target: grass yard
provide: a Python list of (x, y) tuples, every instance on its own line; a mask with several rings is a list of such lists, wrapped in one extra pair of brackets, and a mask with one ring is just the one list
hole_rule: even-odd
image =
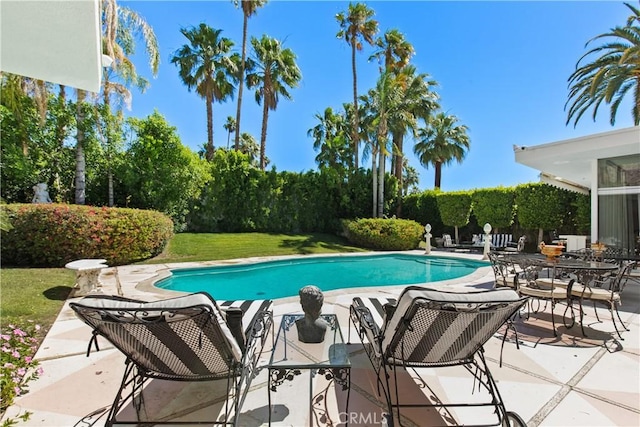
[(0, 318), (2, 327), (13, 323), (23, 325), (31, 321), (41, 325), (44, 331), (47, 331), (57, 316), (64, 302), (67, 298), (75, 282), (75, 272), (61, 268), (3, 268), (0, 272)]
[[(348, 245), (346, 240), (334, 235), (326, 234), (303, 234), (299, 235), (250, 233), (226, 234), (202, 234), (182, 233), (174, 236), (163, 253), (158, 256), (142, 263), (160, 263), (217, 260), (260, 256), (350, 252), (364, 251), (363, 249)], [(75, 272), (62, 268), (1, 268), (0, 273), (0, 324), (3, 328), (9, 324), (23, 325), (32, 321), (41, 325), (44, 333), (48, 330), (59, 313), (75, 282)]]
[(199, 234), (189, 233), (182, 233), (174, 236), (163, 253), (156, 257), (142, 263), (159, 263), (205, 261), (264, 256), (350, 252), (357, 252), (364, 251), (364, 249), (349, 245), (346, 239), (330, 234), (288, 234), (244, 233), (223, 234), (203, 233)]

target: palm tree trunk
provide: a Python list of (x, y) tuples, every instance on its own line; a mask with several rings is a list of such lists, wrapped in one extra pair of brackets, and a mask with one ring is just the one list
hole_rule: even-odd
[(378, 202), (377, 213), (379, 218), (382, 218), (384, 214), (384, 187), (385, 169), (386, 157), (383, 149), (380, 149), (379, 154), (379, 161), (378, 170), (379, 174), (378, 181), (378, 193), (377, 204)]
[[(53, 198), (60, 202), (62, 192), (60, 176), (61, 169), (59, 157), (55, 156), (53, 160), (52, 168), (54, 176), (53, 182), (54, 196)], [(67, 124), (67, 120), (62, 120), (58, 119), (55, 135), (55, 141), (58, 149), (62, 150), (64, 146), (65, 134), (65, 125)], [(60, 104), (61, 109), (66, 109), (66, 89), (64, 85), (59, 85), (59, 90), (58, 101)], [(66, 117), (65, 113), (64, 117)]]
[(266, 140), (267, 130), (268, 112), (268, 108), (267, 103), (265, 100), (263, 103), (263, 117), (261, 133), (260, 154), (260, 167), (263, 172), (266, 167)]
[(238, 95), (237, 111), (236, 115), (235, 144), (235, 149), (237, 152), (240, 148), (240, 132), (241, 110), (242, 99), (243, 95), (244, 79), (245, 68), (246, 58), (246, 44), (247, 36), (248, 16), (244, 13), (243, 28), (242, 53), (241, 56), (241, 65), (239, 78)]
[(442, 162), (435, 162), (435, 180), (434, 187), (438, 189), (440, 189), (441, 185), (441, 176)]
[(396, 212), (396, 216), (400, 218), (402, 214), (403, 183), (403, 166), (404, 162), (403, 147), (403, 135), (398, 135), (394, 134), (393, 136), (395, 163), (395, 176), (398, 182), (398, 194), (397, 192), (398, 203)]
[(84, 149), (83, 145), (84, 145), (85, 136), (83, 127), (85, 118), (84, 113), (84, 101), (87, 93), (83, 90), (78, 89), (77, 94), (77, 102), (76, 119), (77, 123), (76, 150), (76, 162), (75, 185), (75, 203), (81, 205), (85, 204), (86, 169)]
[(358, 109), (357, 92), (357, 84), (356, 61), (356, 52), (355, 39), (352, 43), (352, 62), (353, 84), (354, 107), (353, 118), (352, 138), (354, 149), (354, 160), (355, 170), (358, 170), (359, 166), (359, 137), (358, 133), (359, 125)]
[(213, 101), (211, 96), (208, 93), (206, 100), (207, 106), (206, 104), (207, 118), (207, 134), (208, 138), (205, 156), (208, 161), (212, 161), (214, 152), (213, 135), (213, 110), (212, 105)]
[(374, 147), (372, 151), (372, 188), (373, 202), (372, 217), (375, 218), (377, 217), (377, 206), (378, 208), (377, 199), (378, 194), (377, 189), (377, 183), (378, 173), (376, 165), (377, 157), (377, 149)]

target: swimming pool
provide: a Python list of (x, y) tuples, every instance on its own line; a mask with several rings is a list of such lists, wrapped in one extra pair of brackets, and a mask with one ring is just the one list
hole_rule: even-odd
[(180, 269), (171, 270), (172, 275), (155, 283), (156, 288), (185, 292), (206, 291), (219, 300), (255, 299), (271, 299), (295, 296), (301, 287), (312, 284), (325, 291), (347, 288), (419, 284), (458, 278), (473, 273), (477, 268), (490, 265), (487, 262), (454, 258), (401, 254), (385, 254), (381, 255), (333, 256), (309, 257), (236, 265)]

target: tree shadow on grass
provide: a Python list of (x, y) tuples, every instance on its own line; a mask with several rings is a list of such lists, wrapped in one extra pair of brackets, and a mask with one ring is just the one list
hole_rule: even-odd
[(340, 237), (327, 234), (328, 235), (310, 235), (304, 239), (295, 238), (287, 239), (283, 239), (279, 247), (294, 249), (301, 254), (309, 254), (314, 253), (314, 249), (321, 248), (328, 250), (347, 252), (354, 252), (358, 251), (358, 248), (352, 247), (346, 239)]
[(43, 291), (43, 294), (47, 299), (52, 300), (65, 301), (69, 296), (72, 290), (72, 286), (56, 286)]

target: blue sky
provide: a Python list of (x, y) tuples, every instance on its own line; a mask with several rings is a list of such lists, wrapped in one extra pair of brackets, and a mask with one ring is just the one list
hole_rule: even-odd
[[(619, 1), (447, 2), (417, 1), (369, 1), (367, 5), (376, 12), (381, 34), (389, 29), (398, 29), (414, 47), (416, 52), (412, 62), (420, 73), (427, 73), (440, 84), (436, 89), (443, 110), (458, 117), (469, 129), (471, 148), (462, 164), (453, 164), (443, 169), (442, 189), (448, 191), (537, 182), (539, 172), (514, 162), (513, 144), (529, 146), (632, 126), (630, 98), (621, 105), (614, 128), (609, 123), (608, 108), (602, 107), (595, 122), (586, 114), (576, 126), (566, 124), (564, 106), (568, 96), (567, 80), (580, 57), (586, 52), (585, 43), (593, 37), (626, 22), (629, 10)], [(303, 78), (299, 87), (292, 90), (293, 101), (281, 100), (277, 110), (270, 113), (266, 149), (268, 158), (277, 169), (298, 172), (316, 169), (313, 141), (306, 132), (319, 122), (314, 116), (328, 107), (339, 109), (343, 103), (352, 101), (352, 80), (349, 45), (335, 37), (339, 29), (334, 15), (347, 9), (348, 1), (293, 1), (271, 0), (250, 19), (248, 33), (257, 37), (266, 34), (284, 41), (284, 45), (295, 52)], [(183, 143), (195, 151), (207, 140), (205, 101), (186, 89), (179, 79), (177, 67), (170, 63), (171, 54), (187, 42), (179, 29), (204, 22), (235, 42), (235, 48), (240, 52), (242, 40), (242, 12), (229, 1), (122, 1), (118, 2), (135, 10), (154, 28), (161, 51), (161, 63), (158, 75), (144, 94), (134, 92), (131, 116), (145, 117), (156, 109), (177, 129)], [(262, 109), (254, 102), (253, 93), (245, 89), (242, 117), (242, 132), (250, 132), (259, 141)], [(378, 75), (378, 64), (367, 60), (373, 49), (367, 46), (358, 56), (358, 93), (362, 94), (374, 86)], [(223, 104), (214, 104), (214, 145), (227, 147), (227, 132), (222, 128), (227, 116), (236, 116), (236, 99)], [(412, 154), (412, 139), (406, 138), (405, 145), (410, 164), (419, 171), (421, 189), (433, 188), (433, 169), (423, 167)], [(134, 58), (139, 74), (151, 77), (145, 58), (140, 54)]]

